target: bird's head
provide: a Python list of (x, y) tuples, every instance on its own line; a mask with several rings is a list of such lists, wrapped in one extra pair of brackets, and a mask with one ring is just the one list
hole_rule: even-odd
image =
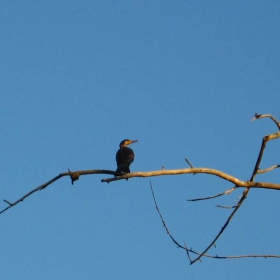
[(132, 140), (126, 139), (122, 141), (121, 142), (119, 146), (121, 148), (125, 147), (129, 145), (138, 141), (139, 140)]

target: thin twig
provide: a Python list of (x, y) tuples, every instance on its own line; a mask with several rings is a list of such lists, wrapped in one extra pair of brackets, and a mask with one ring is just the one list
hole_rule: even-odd
[(227, 227), (231, 220), (242, 204), (246, 197), (244, 194), (241, 199), (239, 201), (236, 207), (231, 214), (224, 225), (223, 225), (221, 229), (214, 239), (207, 247), (197, 258), (193, 260), (191, 264), (193, 264), (197, 261), (201, 259), (201, 257), (205, 255), (212, 246), (214, 246), (214, 245), (219, 238)]
[(192, 201), (190, 202), (205, 200), (211, 199), (219, 197), (223, 195), (231, 194), (237, 187), (236, 186), (222, 193), (215, 195), (207, 197), (199, 198), (191, 199), (186, 200), (188, 201)]
[(254, 121), (258, 119), (265, 118), (270, 118), (277, 126), (280, 131), (280, 123), (275, 117), (270, 114), (258, 114), (256, 113), (254, 117), (254, 118), (251, 119), (251, 121)]
[(268, 168), (264, 169), (259, 169), (257, 172), (257, 174), (263, 174), (274, 170), (278, 168), (280, 168), (280, 164), (276, 165), (274, 165)]
[(193, 167), (193, 166), (187, 158), (185, 158), (185, 160), (189, 165), (192, 169)]
[[(275, 255), (269, 254), (265, 255), (255, 254), (244, 255), (230, 256), (222, 256), (214, 255), (204, 254), (203, 257), (219, 259), (231, 259), (248, 258), (280, 258), (280, 255)], [(185, 248), (187, 251), (197, 255), (200, 255), (201, 253), (194, 250), (193, 249)]]
[(184, 248), (187, 254), (188, 258), (191, 264), (192, 260), (189, 253), (191, 251), (187, 248), (187, 244), (185, 243), (184, 242), (185, 247)]
[(179, 244), (171, 234), (161, 213), (157, 204), (157, 203), (153, 189), (151, 181), (150, 182), (150, 186), (152, 194), (156, 209), (161, 219), (163, 225), (166, 231), (166, 232), (175, 244), (180, 248), (185, 249), (182, 245)]
[(232, 206), (228, 206), (218, 205), (218, 204), (214, 206), (225, 209), (231, 209), (236, 208), (236, 205)]
[(52, 179), (46, 183), (34, 189), (28, 193), (26, 194), (16, 201), (12, 203), (6, 200), (3, 201), (10, 205), (9, 206), (2, 210), (0, 213), (1, 214), (6, 211), (12, 207), (13, 207), (19, 203), (24, 201), (24, 199), (25, 199), (34, 193), (41, 190), (45, 188), (52, 183), (57, 180), (66, 175), (60, 174)]

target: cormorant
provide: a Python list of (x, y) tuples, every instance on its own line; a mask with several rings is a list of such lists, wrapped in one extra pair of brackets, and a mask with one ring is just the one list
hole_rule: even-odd
[(116, 160), (118, 168), (117, 167), (116, 173), (118, 173), (118, 175), (122, 175), (122, 173), (130, 173), (130, 169), (129, 168), (130, 164), (134, 161), (134, 153), (132, 149), (128, 147), (127, 146), (138, 141), (139, 140), (132, 140), (126, 139), (122, 141), (119, 146), (121, 148), (117, 151), (116, 156)]

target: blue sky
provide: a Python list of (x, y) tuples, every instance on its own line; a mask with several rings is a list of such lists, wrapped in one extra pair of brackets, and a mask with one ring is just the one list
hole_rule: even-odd
[[(186, 168), (185, 156), (196, 166), (216, 168), (245, 180), (249, 179), (255, 163), (263, 136), (276, 131), (276, 126), (267, 119), (249, 122), (255, 113), (270, 113), (279, 119), (280, 57), (280, 1), (241, 1), (70, 1), (15, 1), (1, 1), (0, 18), (0, 70), (1, 100), (0, 121), (2, 136), (0, 140), (1, 154), (1, 186), (0, 198), (12, 201), (67, 169), (116, 169), (115, 156), (120, 141), (127, 138), (140, 140), (133, 147), (136, 156), (131, 171)], [(208, 260), (190, 266), (185, 252), (176, 248), (165, 232), (154, 206), (149, 180), (138, 178), (106, 184), (99, 181), (109, 176), (83, 176), (72, 186), (69, 178), (63, 178), (0, 216), (1, 230), (1, 278), (11, 279), (206, 279), (257, 279), (279, 279), (279, 259)], [(175, 238), (197, 250), (203, 250), (219, 230), (229, 214), (228, 210), (216, 208), (215, 204), (232, 205), (237, 202), (242, 190), (220, 199), (205, 202), (189, 203), (186, 199), (216, 194), (231, 187), (229, 183), (204, 175), (183, 175), (174, 177), (154, 177), (152, 182), (159, 206), (169, 227)], [(222, 255), (261, 254), (280, 254), (279, 235), (279, 193), (275, 191), (252, 190), (249, 197), (211, 253)], [(279, 140), (268, 144), (262, 167), (279, 164)], [(256, 180), (279, 182), (279, 170), (260, 176)]]

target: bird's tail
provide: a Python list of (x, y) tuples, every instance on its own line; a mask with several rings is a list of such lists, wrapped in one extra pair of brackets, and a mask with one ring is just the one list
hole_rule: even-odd
[(124, 173), (130, 173), (130, 170), (128, 166), (120, 166), (122, 165), (118, 166), (117, 170), (116, 171), (117, 175), (115, 175), (115, 177), (118, 176), (120, 176)]

